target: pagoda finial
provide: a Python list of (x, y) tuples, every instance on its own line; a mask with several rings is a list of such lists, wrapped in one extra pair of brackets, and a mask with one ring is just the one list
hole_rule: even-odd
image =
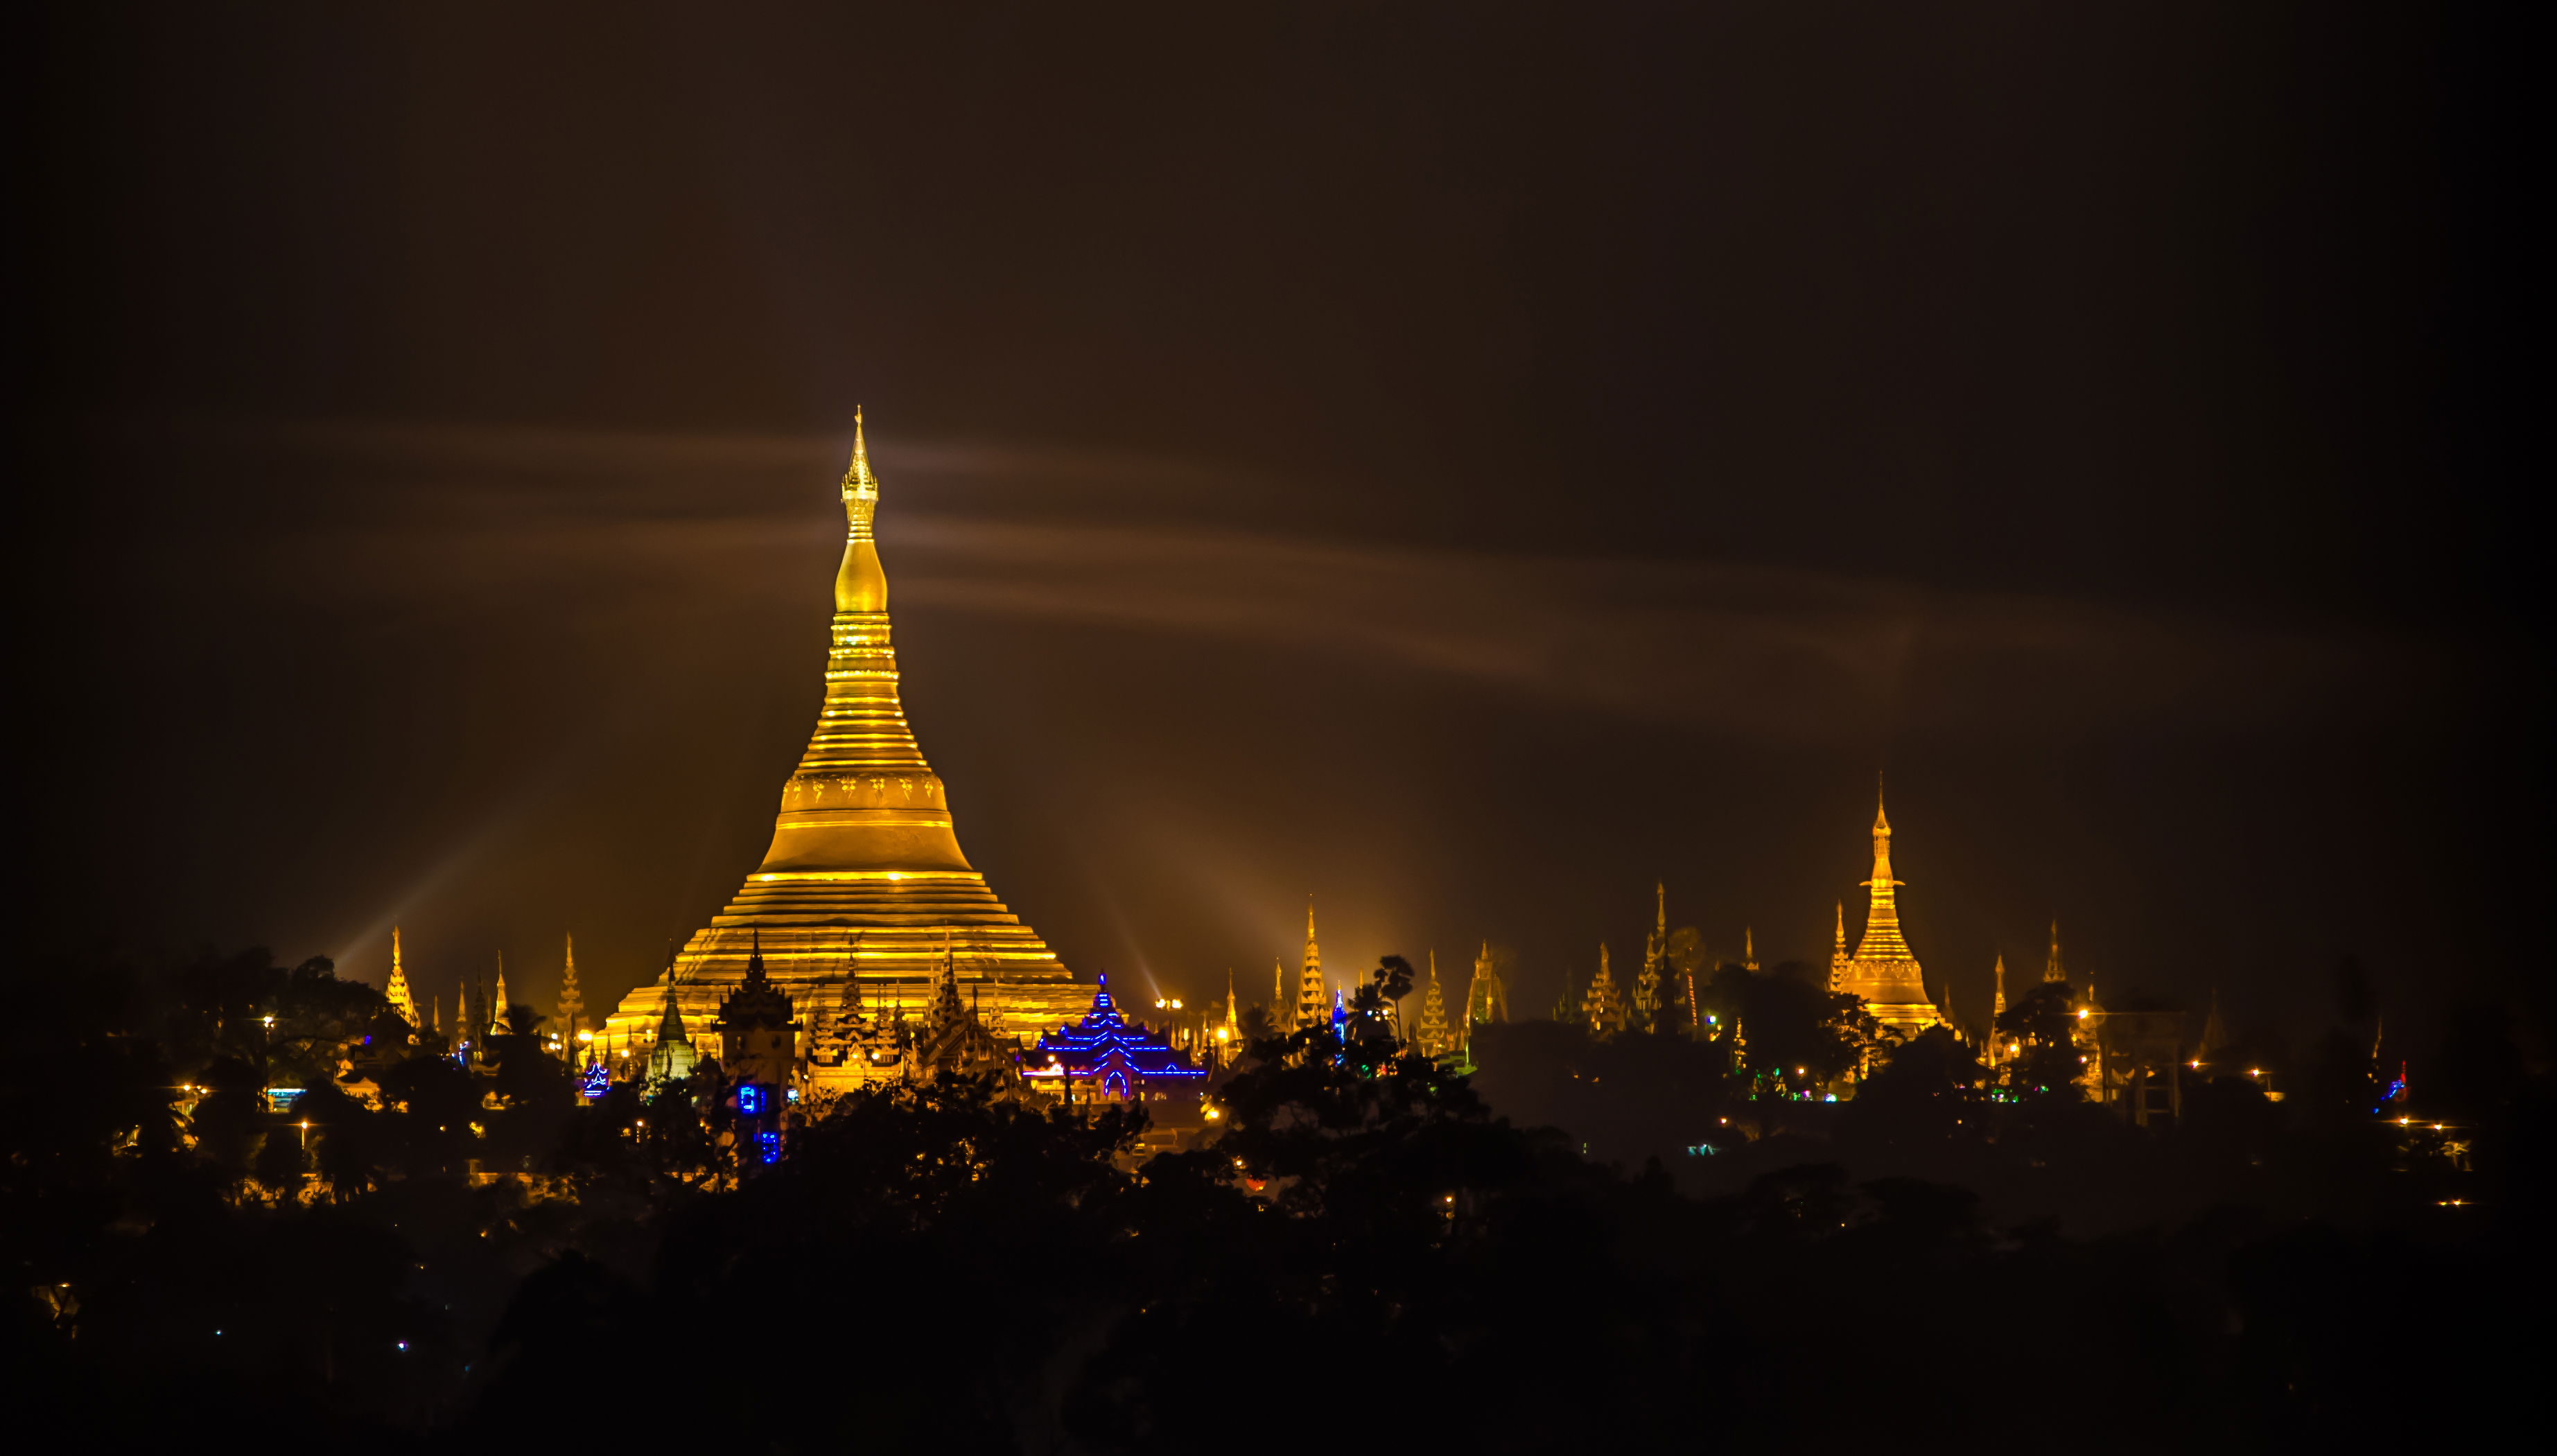
[(1873, 832), (1878, 836), (1887, 837), (1890, 833), (1885, 806), (1883, 774), (1877, 770), (1877, 815)]
[(860, 412), (856, 410), (856, 437), (852, 459), (840, 487), (848, 521), (848, 540), (834, 589), (837, 613), (884, 613), (887, 608), (887, 590), (884, 574), (877, 557), (874, 526), (880, 485), (869, 463)]
[(2046, 983), (2067, 981), (2067, 976), (2063, 961), (2057, 919), (2055, 915), (2051, 925), (2049, 949), (2043, 979)]
[(1754, 971), (1759, 969), (1754, 950), (1754, 935), (1752, 929), (1744, 925), (1744, 950), (1743, 963), (1744, 969)]
[[(842, 498), (849, 504), (857, 502), (875, 504), (880, 485), (868, 460), (863, 410), (856, 405), (856, 435), (851, 460), (842, 482)], [(867, 524), (869, 512), (863, 509), (856, 517), (857, 524)]]

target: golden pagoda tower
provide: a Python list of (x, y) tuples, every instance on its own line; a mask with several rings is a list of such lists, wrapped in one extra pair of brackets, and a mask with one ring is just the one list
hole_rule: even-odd
[(1850, 959), (1848, 954), (1843, 916), (1843, 899), (1837, 902), (1833, 949), (1828, 989), (1833, 994), (1843, 991)]
[(1742, 963), (1743, 969), (1755, 973), (1761, 969), (1754, 952), (1754, 931), (1745, 924), (1744, 929), (1744, 947)]
[(1838, 990), (1864, 998), (1867, 1010), (1888, 1029), (1906, 1036), (1942, 1022), (1942, 1015), (1925, 989), (1921, 965), (1903, 937), (1896, 906), (1896, 890), (1902, 883), (1893, 877), (1890, 856), (1891, 829), (1880, 802), (1871, 835), (1874, 859), (1871, 878), (1863, 883), (1870, 891), (1868, 914), (1856, 953), (1846, 964)]
[(483, 1007), (490, 1030), (493, 1034), (502, 1034), (512, 1030), (509, 1020), (510, 1003), (503, 973), (502, 950), (496, 954), (496, 977), (493, 1004)]
[(1607, 947), (1601, 943), (1598, 973), (1580, 1001), (1580, 1010), (1593, 1035), (1604, 1036), (1624, 1029), (1626, 1012), (1622, 997), (1612, 978)]
[(1315, 930), (1314, 912), (1309, 896), (1305, 945), (1300, 970), (1298, 991), (1294, 1005), (1293, 1025), (1297, 1028), (1330, 1023), (1331, 1001), (1322, 972)]
[(402, 1018), (413, 1026), (421, 1024), (411, 989), (403, 968), (399, 926), (393, 929), (391, 969), (385, 994), (392, 1007)]
[(1481, 945), (1467, 990), (1463, 1020), (1457, 1031), (1459, 1048), (1469, 1051), (1472, 1029), (1478, 1025), (1509, 1020), (1505, 986), (1498, 974), (1486, 940)]
[(1656, 1029), (1662, 1002), (1662, 989), (1668, 968), (1665, 882), (1656, 881), (1656, 924), (1646, 941), (1643, 960), (1634, 988), (1633, 1000), (1633, 1025), (1647, 1031)]
[(2044, 973), (2042, 978), (2045, 983), (2065, 983), (2068, 979), (2063, 964), (2058, 925), (2056, 915), (2052, 922), (2050, 934), (2050, 945)]
[(2005, 1059), (2004, 1042), (1997, 1022), (2006, 1012), (2007, 1002), (2004, 987), (2003, 957), (2001, 953), (1996, 956), (1993, 968), (1993, 993), (1992, 1015), (1983, 1047), (1983, 1062), (1993, 1067), (2001, 1064)]
[(563, 979), (555, 1010), (557, 1029), (564, 1051), (575, 1052), (574, 1044), (585, 1010), (575, 969), (573, 935), (565, 935)]
[(1455, 1039), (1450, 1030), (1443, 995), (1436, 973), (1434, 947), (1428, 954), (1428, 978), (1423, 1003), (1414, 1038), (1422, 1054), (1434, 1058), (1445, 1055), (1454, 1049)]
[(808, 748), (783, 787), (770, 848), (723, 911), (689, 938), (663, 977), (628, 993), (606, 1020), (607, 1038), (628, 1043), (660, 1021), (669, 994), (679, 996), (700, 1025), (710, 1024), (722, 997), (742, 984), (753, 940), (759, 933), (769, 981), (789, 995), (809, 1024), (825, 1024), (870, 1002), (928, 1000), (949, 944), (950, 975), (973, 989), (999, 988), (1001, 1007), (987, 1016), (998, 1039), (1027, 1038), (1082, 1014), (1090, 995), (1035, 933), (1000, 901), (960, 849), (944, 784), (921, 752), (901, 707), (884, 575), (873, 530), (881, 487), (870, 463), (859, 411), (853, 453), (840, 491), (849, 527), (836, 581), (823, 704)]

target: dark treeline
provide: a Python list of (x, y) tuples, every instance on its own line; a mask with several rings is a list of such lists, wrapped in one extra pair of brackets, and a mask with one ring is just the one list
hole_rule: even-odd
[[(1629, 1034), (1597, 1043), (1550, 1022), (1491, 1029), (1472, 1083), (1397, 1043), (1380, 1014), (1261, 1043), (1220, 1092), (1216, 1141), (1138, 1163), (1131, 1116), (1049, 1108), (962, 1082), (853, 1095), (806, 1117), (773, 1166), (730, 1157), (717, 1074), (587, 1105), (523, 1025), (494, 1075), (473, 1077), (382, 1021), (378, 994), (317, 963), (286, 971), (255, 955), (151, 972), (72, 963), (17, 979), (0, 1089), (11, 1144), (0, 1200), (13, 1290), (8, 1366), (32, 1412), (71, 1421), (94, 1446), (248, 1438), (361, 1451), (452, 1441), (700, 1445), (726, 1450), (1152, 1451), (1416, 1438), (1490, 1450), (1674, 1449), (2272, 1450), (2444, 1440), (2511, 1412), (2532, 1390), (2547, 1342), (2524, 1324), (2543, 1282), (2549, 1084), (2500, 1029), (2472, 1018), (2460, 1109), (2467, 1167), (2350, 1106), (2206, 1087), (2172, 1131), (2137, 1130), (2063, 1096), (1994, 1103), (1958, 1045), (1922, 1038), (1838, 1106), (1794, 1103), (1689, 1039)], [(368, 1072), (379, 1107), (328, 1090), (342, 1062)], [(265, 1110), (257, 1094), (286, 1075), (311, 1088), (289, 1113)], [(1491, 1114), (1484, 1093), (1571, 1128), (1530, 1128)], [(2135, 1201), (2082, 1227), (2071, 1199)]]

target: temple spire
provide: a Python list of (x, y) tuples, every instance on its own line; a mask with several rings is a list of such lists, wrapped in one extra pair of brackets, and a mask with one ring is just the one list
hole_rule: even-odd
[(504, 977), (502, 951), (496, 953), (496, 978), (493, 1006), (488, 1017), (491, 1027), (511, 1031), (508, 1016), (510, 1004)]
[(1327, 1016), (1327, 995), (1316, 937), (1313, 905), (1309, 894), (1305, 945), (1293, 1020), (1298, 1027), (1323, 1023)]
[(2002, 954), (1997, 956), (1993, 970), (1995, 990), (1993, 1000), (1993, 1016), (2002, 1016), (2007, 1008), (2006, 996), (2004, 989), (2004, 971)]
[(1754, 931), (1744, 924), (1744, 943), (1743, 968), (1753, 972), (1760, 969), (1754, 951)]
[(572, 1051), (579, 1027), (585, 1012), (575, 967), (573, 935), (564, 935), (564, 965), (562, 982), (556, 1009), (564, 1049)]
[(2066, 983), (2067, 975), (2063, 964), (2057, 919), (2055, 915), (2051, 925), (2049, 950), (2043, 980), (2047, 983)]
[(1857, 961), (1906, 961), (1915, 959), (1903, 938), (1897, 915), (1896, 890), (1902, 883), (1893, 876), (1890, 856), (1892, 832), (1878, 792), (1877, 813), (1872, 830), (1873, 863), (1871, 878), (1861, 883), (1870, 890), (1868, 916), (1855, 957)]
[(1831, 993), (1842, 992), (1848, 975), (1849, 959), (1843, 917), (1843, 899), (1837, 902), (1829, 985)]
[(391, 970), (385, 994), (393, 1009), (406, 1021), (415, 1026), (420, 1022), (412, 991), (404, 972), (399, 927), (394, 925), (391, 952)]

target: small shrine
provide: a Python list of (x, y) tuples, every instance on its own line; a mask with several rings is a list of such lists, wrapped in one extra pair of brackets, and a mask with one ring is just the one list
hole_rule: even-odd
[(1104, 974), (1090, 1009), (1080, 1020), (1043, 1033), (1032, 1051), (1022, 1058), (1022, 1074), (1031, 1086), (1083, 1103), (1128, 1102), (1171, 1105), (1151, 1112), (1176, 1116), (1195, 1113), (1196, 1099), (1209, 1073), (1172, 1045), (1170, 1034), (1129, 1020), (1117, 1009)]

